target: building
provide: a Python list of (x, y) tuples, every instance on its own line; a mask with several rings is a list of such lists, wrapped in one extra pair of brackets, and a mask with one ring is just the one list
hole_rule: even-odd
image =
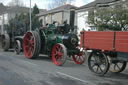
[[(21, 14), (22, 13), (26, 14), (29, 13), (30, 8), (26, 7), (12, 6), (4, 6), (1, 2), (0, 5), (0, 34), (4, 34), (2, 33), (4, 32), (2, 28), (4, 28), (5, 31), (7, 25), (9, 24), (9, 20), (13, 19), (16, 15), (17, 14)], [(47, 11), (44, 9), (40, 9), (40, 13), (41, 12)]]
[(5, 10), (6, 12), (6, 8), (1, 2), (0, 5), (0, 34), (3, 33), (3, 28), (2, 30), (3, 26), (2, 24), (4, 23), (3, 19), (4, 15), (3, 14)]
[(88, 18), (90, 10), (93, 10), (95, 13), (96, 10), (94, 9), (98, 8), (107, 7), (111, 7), (117, 4), (121, 4), (119, 3), (123, 2), (127, 0), (96, 0), (90, 3), (80, 7), (76, 9), (77, 19), (77, 24), (79, 31), (78, 29), (79, 33), (82, 29), (86, 29), (84, 30), (88, 31), (92, 30), (90, 31), (96, 31), (97, 30), (95, 26), (91, 24), (88, 24)]
[(46, 12), (41, 13), (37, 16), (40, 16), (40, 20), (41, 18), (43, 22), (41, 23), (44, 25), (48, 23), (50, 24), (54, 22), (55, 21), (56, 21), (60, 24), (62, 24), (66, 19), (69, 25), (70, 19), (69, 21), (70, 17), (70, 11), (71, 9), (75, 9), (78, 8), (72, 5), (67, 4), (62, 6), (61, 6), (50, 10)]

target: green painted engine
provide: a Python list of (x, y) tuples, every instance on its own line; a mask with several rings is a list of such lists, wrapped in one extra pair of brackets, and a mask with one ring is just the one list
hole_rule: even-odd
[(86, 56), (85, 58), (85, 54), (82, 48), (79, 47), (78, 43), (79, 41), (77, 36), (73, 31), (75, 27), (75, 26), (68, 25), (65, 21), (64, 24), (56, 26), (55, 24), (56, 22), (52, 23), (54, 24), (47, 24), (47, 25), (40, 28), (41, 29), (37, 29), (34, 31), (28, 32), (25, 34), (24, 41), (24, 52), (26, 57), (32, 59), (33, 59), (37, 58), (39, 54), (45, 54), (49, 56), (50, 57), (52, 57), (53, 62), (55, 63), (53, 64), (59, 65), (63, 65), (67, 59), (72, 58), (75, 63), (80, 64), (84, 63)]
[[(56, 24), (50, 24), (46, 27), (42, 27), (42, 29), (38, 30), (37, 30), (40, 35), (42, 44), (42, 48), (44, 48), (40, 50), (43, 50), (45, 53), (50, 54), (51, 54), (53, 46), (58, 43), (60, 43), (64, 45), (68, 50), (71, 50), (75, 52), (76, 53), (80, 52), (78, 51), (80, 50), (76, 50), (76, 48), (78, 45), (78, 37), (75, 35), (77, 34), (71, 33), (66, 32), (64, 26), (66, 25), (62, 26), (64, 25), (60, 26), (58, 26), (58, 27), (54, 25)], [(72, 52), (70, 53), (69, 51), (68, 54), (72, 55), (74, 53)]]

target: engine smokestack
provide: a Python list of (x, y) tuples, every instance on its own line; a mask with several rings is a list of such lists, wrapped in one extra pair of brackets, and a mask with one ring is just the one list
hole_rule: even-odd
[(73, 27), (74, 27), (75, 17), (75, 9), (71, 9), (70, 12), (70, 26)]

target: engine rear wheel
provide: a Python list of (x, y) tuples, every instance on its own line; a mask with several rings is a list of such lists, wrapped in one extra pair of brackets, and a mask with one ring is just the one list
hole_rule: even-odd
[(30, 59), (34, 59), (38, 57), (39, 56), (40, 48), (40, 37), (36, 31), (31, 31), (33, 32), (27, 32), (24, 37), (24, 52), (26, 57)]
[(8, 34), (4, 34), (3, 36), (2, 34), (2, 47), (4, 51), (8, 51), (8, 50), (10, 46), (10, 38)]
[(60, 66), (64, 64), (67, 58), (67, 51), (66, 47), (62, 44), (57, 44), (53, 47), (52, 52), (52, 59), (55, 65), (56, 64), (58, 66)]
[(122, 61), (119, 61), (111, 63), (109, 71), (112, 72), (119, 73), (123, 71), (124, 70), (125, 70), (127, 63), (128, 62)]
[(15, 43), (15, 50), (16, 54), (20, 54), (21, 50), (21, 44), (19, 40), (16, 40)]
[(73, 61), (77, 64), (83, 64), (85, 61), (87, 57), (87, 56), (84, 50), (82, 50), (84, 49), (79, 47), (78, 49), (80, 50), (79, 54), (77, 55), (73, 55), (72, 57)]
[(89, 57), (88, 60), (88, 64), (89, 68), (92, 72), (96, 73), (96, 75), (102, 76), (108, 72), (110, 64), (109, 63), (107, 56), (103, 53), (99, 51), (94, 51), (96, 52), (92, 52)]

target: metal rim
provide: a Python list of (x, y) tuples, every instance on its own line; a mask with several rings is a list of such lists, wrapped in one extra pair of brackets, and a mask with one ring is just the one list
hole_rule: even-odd
[(21, 50), (21, 44), (19, 40), (16, 40), (15, 43), (15, 50), (16, 54), (20, 54)]
[(4, 34), (2, 37), (2, 48), (4, 49), (6, 43), (5, 39), (6, 41)]
[(40, 42), (40, 38), (39, 34), (35, 31), (30, 31), (32, 32), (27, 32), (24, 37), (24, 46), (23, 44), (24, 48), (24, 52), (26, 57), (32, 59), (34, 59), (38, 57), (40, 52), (40, 46), (41, 48), (40, 44), (41, 46)]
[(3, 51), (7, 51), (9, 49), (10, 43), (10, 38), (8, 34), (4, 34), (3, 36), (2, 34), (2, 48), (5, 50)]
[(82, 48), (78, 48), (80, 51), (78, 55), (73, 55), (72, 57), (73, 61), (77, 64), (83, 64), (85, 62), (86, 56), (86, 55), (83, 49)]
[(107, 57), (104, 53), (97, 51), (96, 52), (92, 52), (89, 57), (88, 60), (88, 65), (90, 70), (100, 76), (102, 76), (108, 72), (109, 68), (110, 65)]
[(116, 61), (112, 63), (111, 63), (109, 71), (112, 72), (119, 73), (123, 71), (124, 70), (125, 70), (127, 63), (128, 62), (122, 61)]
[(52, 52), (52, 57), (54, 64), (57, 64), (55, 65), (60, 66), (64, 64), (66, 60), (67, 56), (67, 51), (65, 46), (61, 44), (57, 44), (53, 47)]
[(24, 41), (24, 52), (26, 57), (28, 58), (32, 58), (35, 48), (35, 37), (33, 33), (32, 32), (28, 32), (25, 34)]

